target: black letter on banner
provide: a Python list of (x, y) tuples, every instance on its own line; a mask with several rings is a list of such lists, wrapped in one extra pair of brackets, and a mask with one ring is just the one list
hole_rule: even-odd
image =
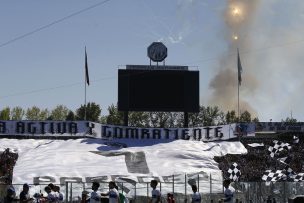
[(168, 129), (164, 128), (165, 134), (165, 139), (170, 139), (169, 133), (170, 131), (170, 129)]
[(72, 134), (77, 134), (78, 132), (77, 124), (78, 123), (73, 122), (69, 123), (69, 133)]
[(99, 182), (110, 182), (108, 180), (108, 176), (99, 176), (95, 177), (86, 177), (85, 180), (86, 183)]
[(5, 134), (6, 132), (6, 122), (0, 121), (0, 132), (1, 134)]
[(150, 134), (149, 129), (146, 129), (142, 128), (141, 131), (141, 137), (145, 137), (143, 136), (146, 135), (148, 136), (145, 138), (149, 139), (150, 138)]
[[(126, 135), (126, 137), (129, 137), (130, 135), (130, 138), (138, 138), (138, 129), (136, 128), (127, 128), (125, 129)], [(131, 136), (130, 134), (131, 132)]]
[[(113, 137), (116, 138), (116, 137), (119, 138), (123, 138), (123, 128), (119, 127), (114, 127), (114, 133)], [(127, 134), (126, 137), (127, 138), (129, 138)]]
[(20, 134), (18, 133), (24, 134), (25, 129), (24, 124), (23, 122), (17, 122), (16, 127), (16, 133), (17, 133)]
[(179, 135), (178, 129), (177, 129), (173, 131), (175, 131), (175, 139), (179, 139), (178, 133)]
[(182, 132), (182, 139), (187, 140), (189, 140), (190, 136), (189, 135), (189, 129), (183, 129)]
[(45, 126), (46, 122), (40, 122), (40, 126), (41, 132), (39, 133), (44, 134), (45, 134)]
[(54, 131), (54, 123), (52, 122), (49, 123), (50, 127), (49, 132), (52, 134), (56, 133)]
[(223, 133), (221, 132), (221, 128), (223, 127), (217, 127), (214, 129), (215, 137), (219, 137), (222, 138), (223, 137)]
[[(195, 129), (193, 129), (193, 135), (195, 140), (200, 140), (202, 137), (201, 133), (201, 129), (199, 128)], [(198, 138), (197, 135), (197, 131), (198, 133)]]
[(27, 122), (27, 126), (28, 130), (27, 128), (28, 133), (33, 134), (37, 133), (36, 132), (36, 127), (31, 126), (36, 123), (32, 122), (29, 122), (28, 124)]
[(57, 133), (63, 134), (66, 133), (66, 123), (64, 122), (58, 122), (57, 125)]
[(208, 139), (210, 139), (210, 129), (213, 129), (209, 127), (205, 127), (207, 128), (202, 128), (206, 130), (205, 138)]
[(149, 179), (153, 179), (158, 181), (159, 183), (160, 181), (159, 177), (153, 176), (139, 176), (137, 177), (138, 179), (139, 184), (140, 183), (144, 183), (148, 181), (143, 180), (147, 178)]
[(93, 135), (93, 128), (95, 128), (95, 124), (91, 122), (87, 122), (86, 125), (89, 129), (87, 132), (90, 134), (88, 135)]
[(46, 184), (50, 182), (55, 182), (55, 178), (54, 178), (50, 176), (42, 176), (40, 177), (34, 177), (33, 180), (33, 184), (35, 185)]
[(65, 185), (66, 182), (73, 182), (82, 183), (82, 178), (80, 177), (60, 177), (60, 185)]
[(107, 126), (102, 126), (102, 137), (111, 137), (111, 131), (107, 131), (107, 128), (111, 128)]
[[(153, 138), (153, 139), (161, 139), (161, 130), (159, 129), (154, 129), (152, 130)], [(156, 137), (157, 135), (157, 138)]]

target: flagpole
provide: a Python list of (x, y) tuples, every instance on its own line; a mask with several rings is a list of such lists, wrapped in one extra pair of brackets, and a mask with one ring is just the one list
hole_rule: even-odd
[(84, 79), (85, 91), (84, 106), (84, 119), (86, 122), (86, 91), (87, 77), (87, 72), (86, 68), (87, 64), (87, 58), (86, 49), (86, 45), (85, 48), (85, 70), (84, 68), (85, 72), (84, 76), (86, 77), (84, 77), (85, 81)]
[(237, 105), (238, 111), (238, 121), (240, 121), (240, 116), (239, 103), (239, 85), (240, 87), (239, 82), (238, 80), (238, 107)]
[(85, 96), (84, 103), (85, 101), (84, 106), (84, 119), (86, 122), (86, 77), (85, 79)]

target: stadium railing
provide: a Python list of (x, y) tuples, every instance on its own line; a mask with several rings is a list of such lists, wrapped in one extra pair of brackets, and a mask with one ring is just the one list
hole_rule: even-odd
[[(298, 195), (304, 195), (304, 182), (268, 182), (270, 183), (262, 182), (234, 182), (230, 184), (235, 190), (235, 202), (249, 203), (274, 202), (287, 202), (289, 198)], [(194, 179), (193, 175), (190, 179), (186, 174), (182, 182), (181, 179), (168, 182), (159, 182), (157, 189), (161, 190), (163, 202), (166, 202), (168, 192), (169, 193), (173, 194), (176, 202), (191, 202), (191, 193), (192, 195), (191, 185), (196, 184), (197, 185), (202, 198), (202, 202), (209, 202), (218, 203), (220, 198), (222, 198), (224, 189), (222, 185), (222, 181), (215, 181), (212, 177), (208, 180), (202, 175), (198, 174)], [(122, 193), (133, 203), (139, 203), (146, 202), (151, 196), (151, 192), (150, 181), (137, 183), (129, 183), (124, 181), (122, 182), (116, 182), (120, 193)], [(65, 185), (60, 185), (60, 191), (64, 194), (64, 203), (80, 203), (83, 190), (84, 191), (91, 192), (91, 187), (92, 183), (76, 182), (66, 182)], [(45, 185), (31, 185), (30, 190), (30, 196), (33, 197), (35, 193), (45, 193), (44, 190)], [(108, 192), (108, 182), (100, 182), (99, 192)], [(22, 184), (14, 184), (17, 198), (22, 190)], [(0, 194), (2, 200), (5, 194), (5, 189), (9, 185), (0, 185), (1, 190)]]

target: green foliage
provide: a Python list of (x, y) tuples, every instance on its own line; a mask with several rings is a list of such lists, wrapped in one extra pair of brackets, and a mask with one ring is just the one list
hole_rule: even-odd
[(10, 120), (10, 108), (9, 107), (5, 107), (5, 108), (1, 110), (0, 115), (0, 120)]
[(49, 116), (49, 111), (46, 109), (39, 110), (41, 109), (36, 106), (34, 106), (32, 107), (27, 109), (26, 113), (25, 114), (27, 120), (46, 120)]
[[(101, 113), (101, 109), (99, 105), (94, 102), (89, 102), (86, 106), (86, 108), (84, 105), (80, 105), (82, 106), (76, 110), (76, 119), (79, 120), (85, 120), (94, 122), (98, 122)], [(85, 117), (85, 110), (86, 112), (86, 120)]]
[(11, 119), (14, 120), (22, 120), (24, 118), (25, 112), (22, 108), (17, 106), (18, 107), (14, 107), (11, 111)]
[(56, 120), (61, 121), (65, 120), (69, 112), (69, 109), (65, 106), (61, 105), (57, 105), (51, 112), (51, 116), (52, 120)]
[(106, 118), (106, 124), (118, 125), (122, 125), (124, 124), (123, 113), (123, 112), (118, 111), (117, 106), (113, 104), (111, 104), (108, 108), (108, 113), (109, 113), (107, 117)]
[(144, 127), (148, 127), (149, 125), (148, 126), (149, 114), (146, 112), (129, 112), (129, 126)]
[(75, 115), (73, 111), (70, 110), (67, 115), (65, 119), (67, 121), (75, 121), (76, 119), (75, 120)]
[(255, 123), (259, 122), (259, 118), (258, 117), (254, 117), (256, 118), (252, 119), (252, 122), (256, 122)]
[(235, 111), (233, 109), (232, 111), (228, 111), (226, 115), (226, 122), (227, 124), (234, 123), (238, 122), (238, 119)]
[(251, 115), (247, 110), (243, 112), (242, 112), (240, 116), (240, 122), (249, 122), (247, 123), (251, 122)]
[(298, 122), (297, 119), (291, 117), (287, 117), (284, 121), (282, 118), (281, 122), (292, 123), (297, 123)]

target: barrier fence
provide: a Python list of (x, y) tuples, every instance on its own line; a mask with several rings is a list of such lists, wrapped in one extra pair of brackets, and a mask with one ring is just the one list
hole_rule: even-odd
[[(264, 182), (234, 182), (230, 185), (235, 189), (234, 202), (237, 203), (261, 203), (265, 202), (270, 203), (283, 203), (288, 202), (288, 198), (297, 195), (304, 195), (304, 182), (272, 182), (268, 183)], [(210, 174), (209, 180), (203, 179), (199, 176), (189, 178), (185, 173), (183, 183), (179, 177), (178, 182), (173, 175), (170, 182), (159, 182), (157, 188), (162, 192), (162, 203), (167, 202), (167, 194), (170, 193), (174, 195), (175, 201), (177, 203), (191, 202), (191, 193), (192, 195), (191, 185), (196, 184), (200, 193), (202, 198), (202, 202), (207, 203), (218, 203), (220, 198), (224, 197), (223, 193), (224, 189), (222, 185), (222, 181), (214, 180)], [(151, 192), (150, 181), (144, 182), (120, 181), (116, 181), (120, 193), (124, 194), (128, 198), (129, 202), (138, 203), (148, 202), (148, 200), (151, 196)], [(80, 203), (83, 191), (91, 192), (92, 183), (82, 182), (67, 182), (63, 185), (60, 185), (60, 192), (63, 193), (64, 198), (63, 202), (68, 203)], [(44, 189), (48, 184), (43, 185), (31, 185), (29, 193), (32, 198), (35, 193), (43, 194), (46, 196)], [(108, 182), (100, 182), (99, 192), (105, 193), (109, 190), (108, 186)], [(17, 198), (22, 190), (23, 184), (14, 184)], [(0, 193), (1, 199), (5, 196), (5, 192), (8, 185), (0, 185), (1, 188)], [(108, 202), (105, 197), (101, 202)], [(39, 202), (37, 198), (32, 202)]]

